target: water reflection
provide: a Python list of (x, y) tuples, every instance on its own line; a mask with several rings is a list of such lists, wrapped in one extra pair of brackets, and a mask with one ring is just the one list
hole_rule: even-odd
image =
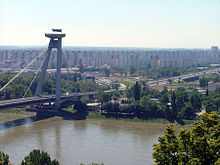
[(60, 143), (61, 139), (60, 135), (61, 137), (60, 132), (60, 127), (58, 126), (56, 127), (55, 128), (55, 137), (56, 141), (55, 146), (55, 157), (58, 159), (62, 158), (61, 157), (61, 153), (60, 155), (61, 151), (61, 144)]
[(23, 118), (10, 121), (2, 122), (0, 124), (0, 130), (3, 130), (18, 126), (23, 125), (27, 125), (32, 122), (37, 121), (39, 120), (34, 117), (36, 116), (31, 116), (33, 117), (27, 117)]
[(61, 117), (53, 117), (42, 120), (37, 119), (33, 117), (17, 119), (15, 114), (15, 119), (9, 122), (8, 121), (0, 123), (0, 129), (5, 132), (0, 134), (0, 149), (9, 154), (13, 164), (18, 164), (32, 149), (37, 148), (46, 151), (54, 158), (58, 159), (62, 165), (70, 165), (83, 163), (87, 164), (93, 162), (105, 163), (105, 165), (122, 165), (120, 164), (132, 165), (136, 164), (140, 165), (153, 164), (152, 156), (152, 144), (156, 142), (158, 137), (163, 134), (164, 128), (164, 124), (137, 123), (114, 121), (76, 120), (65, 120)]

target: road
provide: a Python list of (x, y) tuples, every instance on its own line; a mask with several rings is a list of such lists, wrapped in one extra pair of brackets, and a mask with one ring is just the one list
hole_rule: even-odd
[[(0, 101), (0, 109), (4, 109), (14, 107), (22, 106), (26, 105), (30, 105), (42, 103), (53, 102), (55, 101), (55, 95), (45, 95), (41, 96), (38, 96), (22, 98), (6, 100), (2, 101)], [(81, 93), (75, 93), (67, 95), (61, 95), (61, 100), (67, 100), (69, 99), (77, 101), (78, 100), (82, 97), (85, 96), (89, 96), (97, 94), (99, 92), (85, 92)]]
[(173, 77), (164, 79), (155, 81), (151, 81), (146, 84), (151, 87), (153, 86), (166, 84), (168, 81), (168, 79), (169, 79), (173, 81), (177, 81), (183, 79), (192, 78), (192, 77), (204, 75), (210, 73), (219, 72), (220, 70), (220, 68), (217, 68), (213, 69), (202, 71), (195, 73), (188, 74), (180, 76)]

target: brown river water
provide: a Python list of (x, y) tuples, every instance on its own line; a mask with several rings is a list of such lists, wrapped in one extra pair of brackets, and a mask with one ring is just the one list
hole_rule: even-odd
[(27, 115), (17, 114), (12, 114), (0, 113), (0, 151), (4, 151), (5, 153), (9, 154), (11, 162), (16, 165), (20, 163), (23, 158), (31, 151), (34, 149), (40, 149), (49, 153), (53, 159), (55, 158), (59, 160), (60, 164), (65, 165), (79, 165), (83, 163), (87, 164), (92, 162), (103, 163), (106, 165), (149, 165), (154, 164), (152, 157), (152, 153), (153, 149), (152, 144), (157, 142), (157, 138), (163, 134), (165, 128), (164, 124), (147, 123), (137, 122), (130, 122), (106, 120), (68, 120), (61, 117), (53, 117), (41, 120), (37, 120), (31, 117), (27, 117)]

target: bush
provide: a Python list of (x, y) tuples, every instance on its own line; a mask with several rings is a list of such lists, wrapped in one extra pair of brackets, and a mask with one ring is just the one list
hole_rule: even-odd
[(31, 151), (28, 156), (25, 157), (23, 161), (22, 159), (21, 165), (59, 165), (59, 162), (57, 160), (53, 160), (51, 161), (50, 155), (46, 152), (38, 150), (34, 149), (36, 150)]
[(1, 151), (0, 152), (0, 165), (11, 165), (10, 161), (9, 160), (9, 156), (8, 155)]

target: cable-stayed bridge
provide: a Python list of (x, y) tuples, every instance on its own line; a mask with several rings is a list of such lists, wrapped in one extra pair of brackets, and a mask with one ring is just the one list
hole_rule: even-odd
[[(25, 93), (23, 98), (13, 99), (8, 100), (0, 101), (0, 109), (4, 109), (8, 108), (21, 106), (28, 105), (37, 105), (45, 103), (50, 103), (55, 102), (53, 109), (57, 111), (61, 110), (61, 100), (63, 101), (67, 100), (76, 101), (80, 100), (81, 97), (88, 96), (92, 96), (98, 93), (99, 92), (92, 92), (74, 93), (66, 95), (62, 94), (61, 91), (61, 67), (62, 45), (62, 38), (66, 36), (65, 35), (62, 31), (61, 29), (53, 29), (52, 28), (53, 32), (44, 34), (46, 37), (50, 38), (50, 40), (49, 45), (47, 45), (34, 54), (24, 58), (22, 62), (17, 64), (17, 63), (13, 65), (10, 69), (15, 68), (21, 65), (24, 65), (23, 69), (22, 69), (11, 79), (0, 89), (0, 93), (2, 91), (12, 82), (40, 58), (44, 58), (44, 59), (41, 65), (37, 70), (28, 88)], [(56, 80), (56, 88), (55, 95), (41, 95), (42, 88), (48, 66), (52, 50), (53, 49), (57, 49), (57, 57)], [(40, 77), (33, 97), (26, 97), (27, 94), (32, 84), (36, 78), (38, 74), (39, 73), (40, 73)], [(6, 68), (0, 72), (0, 76), (9, 70), (9, 68)]]
[[(44, 95), (40, 96), (36, 96), (23, 98), (13, 99), (8, 100), (0, 101), (0, 110), (3, 109), (11, 108), (16, 107), (28, 105), (33, 105), (47, 103), (54, 102), (56, 97), (56, 95)], [(68, 95), (62, 94), (60, 97), (62, 101), (68, 100), (75, 101), (75, 102), (81, 100), (79, 99), (85, 96), (92, 96), (98, 93), (99, 92), (83, 92), (81, 93), (73, 93)]]

